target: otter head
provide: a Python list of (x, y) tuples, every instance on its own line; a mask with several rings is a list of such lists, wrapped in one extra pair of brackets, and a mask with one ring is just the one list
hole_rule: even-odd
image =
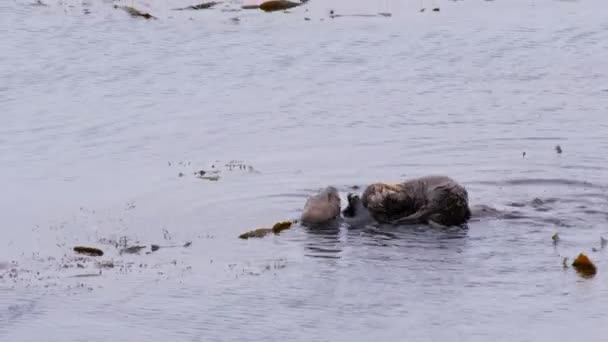
[(301, 219), (303, 223), (318, 224), (325, 223), (339, 217), (340, 214), (341, 200), (337, 189), (332, 186), (328, 186), (317, 194), (309, 197), (305, 204)]
[(413, 190), (402, 184), (375, 183), (368, 186), (362, 194), (362, 206), (368, 210), (373, 218), (377, 221), (385, 223), (413, 214), (418, 210), (420, 205), (416, 200), (416, 194), (412, 192)]

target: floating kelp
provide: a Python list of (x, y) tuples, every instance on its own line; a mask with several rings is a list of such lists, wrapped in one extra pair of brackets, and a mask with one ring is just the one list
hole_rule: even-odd
[(240, 239), (259, 238), (265, 237), (270, 234), (274, 234), (277, 235), (283, 231), (288, 229), (292, 227), (293, 222), (289, 221), (277, 222), (279, 223), (274, 224), (272, 228), (261, 228), (247, 232), (238, 236)]
[(339, 14), (331, 14), (330, 16), (331, 18), (350, 17), (390, 17), (393, 15), (389, 13), (378, 13), (376, 14), (343, 14), (345, 15)]
[(205, 180), (214, 181), (218, 181), (220, 178), (221, 177), (217, 174), (212, 174), (214, 175), (197, 175), (197, 178)]
[(555, 148), (555, 152), (556, 150), (557, 154), (562, 154), (563, 151), (560, 145), (556, 145)]
[(148, 247), (146, 246), (139, 246), (135, 245), (137, 246), (132, 246), (120, 249), (119, 253), (120, 255), (125, 254), (139, 254), (139, 252)]
[(590, 277), (594, 276), (597, 272), (597, 268), (589, 258), (585, 254), (582, 253), (581, 252), (571, 265), (576, 269), (578, 273), (585, 277)]
[(174, 10), (196, 10), (209, 9), (215, 6), (216, 5), (222, 3), (213, 1), (211, 2), (201, 3), (201, 4), (189, 6), (186, 7), (173, 9)]
[(162, 245), (152, 244), (150, 247), (151, 251), (154, 252), (158, 250), (162, 247), (163, 248), (187, 248), (191, 246), (192, 244), (192, 242), (187, 242), (182, 245)]
[(115, 5), (114, 8), (119, 8), (124, 10), (128, 13), (133, 17), (141, 17), (147, 19), (157, 19), (157, 18), (148, 13), (142, 12), (132, 7), (128, 6), (121, 6)]
[(78, 246), (77, 246), (72, 249), (76, 252), (76, 253), (91, 256), (103, 256), (104, 254), (102, 250), (97, 248), (92, 247)]
[(112, 268), (116, 267), (115, 266), (113, 261), (101, 261), (96, 264), (97, 267), (101, 269), (108, 268), (106, 269)]
[(241, 239), (257, 238), (261, 238), (267, 235), (273, 233), (272, 229), (266, 228), (261, 228), (239, 235), (240, 240)]
[(41, 0), (37, 0), (36, 2), (30, 4), (30, 6), (37, 6), (48, 7), (48, 5), (47, 4), (42, 2)]
[(283, 231), (288, 229), (291, 228), (292, 224), (292, 222), (288, 221), (282, 221), (284, 222), (279, 222), (275, 224), (272, 228), (272, 232), (276, 234), (278, 234)]
[(294, 2), (286, 0), (269, 0), (271, 1), (266, 1), (259, 5), (260, 9), (266, 12), (272, 12), (276, 11), (285, 10), (296, 7), (300, 6), (306, 3), (307, 1), (298, 2)]

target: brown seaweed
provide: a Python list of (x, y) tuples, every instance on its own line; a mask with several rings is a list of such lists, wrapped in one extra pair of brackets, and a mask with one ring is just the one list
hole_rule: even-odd
[(300, 6), (306, 3), (307, 2), (294, 2), (286, 0), (269, 0), (271, 1), (266, 1), (259, 5), (260, 9), (266, 12), (271, 12), (285, 10), (296, 7)]
[(240, 240), (241, 239), (258, 238), (262, 238), (270, 234), (278, 235), (283, 231), (288, 229), (292, 227), (293, 222), (289, 221), (282, 221), (274, 224), (272, 228), (261, 228), (250, 231), (239, 235)]
[(572, 265), (576, 270), (580, 274), (584, 277), (593, 277), (597, 272), (597, 268), (589, 258), (584, 254), (580, 253), (577, 258), (573, 261)]
[(142, 12), (138, 10), (133, 7), (125, 6), (121, 6), (115, 5), (114, 8), (119, 8), (124, 10), (128, 13), (133, 17), (141, 17), (147, 19), (157, 19), (157, 18), (150, 14), (145, 12)]
[(91, 247), (81, 246), (77, 246), (72, 249), (76, 252), (76, 253), (91, 256), (103, 256), (104, 254), (102, 250), (97, 248)]
[(193, 5), (181, 8), (176, 8), (172, 10), (196, 10), (209, 9), (215, 6), (216, 5), (222, 3), (220, 2), (210, 1), (212, 2), (207, 2), (196, 5)]

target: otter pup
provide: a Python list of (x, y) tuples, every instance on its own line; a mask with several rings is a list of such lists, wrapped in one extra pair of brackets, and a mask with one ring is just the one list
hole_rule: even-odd
[(345, 217), (356, 217), (360, 215), (369, 215), (375, 220), (381, 223), (400, 224), (420, 224), (435, 223), (445, 226), (453, 226), (465, 224), (471, 218), (471, 212), (468, 203), (468, 194), (465, 188), (449, 177), (443, 176), (426, 176), (395, 184), (375, 183), (367, 187), (360, 198), (356, 195), (348, 194), (349, 205), (343, 212)]
[(322, 224), (337, 218), (340, 216), (341, 200), (337, 189), (332, 186), (328, 186), (317, 194), (308, 198), (306, 202), (300, 220), (305, 224)]

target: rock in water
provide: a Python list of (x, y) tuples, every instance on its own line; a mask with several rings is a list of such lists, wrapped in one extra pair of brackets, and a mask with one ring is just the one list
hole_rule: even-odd
[(328, 222), (339, 217), (340, 215), (341, 201), (337, 189), (332, 186), (328, 186), (317, 194), (308, 198), (305, 204), (301, 218), (302, 224), (320, 224)]

